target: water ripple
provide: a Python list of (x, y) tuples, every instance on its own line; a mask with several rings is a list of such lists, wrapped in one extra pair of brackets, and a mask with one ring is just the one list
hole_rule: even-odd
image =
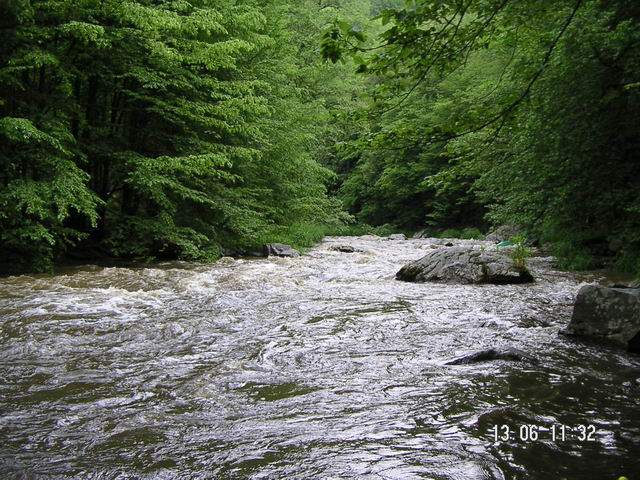
[[(532, 265), (538, 281), (530, 286), (460, 286), (395, 282), (394, 274), (405, 262), (419, 258), (433, 246), (430, 240), (389, 241), (375, 237), (331, 238), (300, 259), (225, 260), (214, 265), (171, 263), (139, 268), (80, 267), (54, 277), (24, 276), (0, 279), (0, 465), (5, 477), (140, 478), (299, 478), (444, 479), (611, 478), (640, 471), (640, 361), (623, 352), (570, 340), (556, 335), (569, 319), (573, 298), (585, 279), (553, 270), (548, 259), (536, 259)], [(536, 361), (531, 363), (495, 361), (472, 365), (446, 366), (448, 360), (472, 351), (494, 347), (516, 347)], [(548, 432), (537, 441), (495, 441), (491, 429), (497, 425), (535, 425)], [(597, 428), (592, 442), (550, 440), (548, 430), (554, 425), (584, 425)], [(350, 243), (362, 252), (346, 255), (332, 250), (332, 245)]]

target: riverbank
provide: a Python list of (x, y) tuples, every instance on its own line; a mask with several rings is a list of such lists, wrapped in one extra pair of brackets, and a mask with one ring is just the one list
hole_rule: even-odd
[(277, 226), (262, 231), (259, 235), (246, 238), (241, 241), (232, 239), (210, 246), (208, 255), (196, 258), (183, 258), (175, 252), (154, 256), (137, 257), (133, 256), (120, 256), (103, 245), (88, 241), (77, 245), (55, 261), (47, 264), (40, 268), (28, 260), (16, 258), (12, 261), (0, 262), (0, 278), (13, 275), (36, 273), (53, 274), (75, 266), (91, 264), (107, 267), (129, 267), (148, 266), (169, 261), (192, 261), (196, 263), (212, 263), (224, 256), (242, 257), (247, 256), (261, 256), (264, 245), (275, 243), (287, 244), (298, 250), (303, 252), (318, 244), (327, 236), (343, 236), (376, 235), (385, 236), (395, 232), (391, 226), (374, 227), (369, 225), (337, 222), (332, 224), (301, 223), (285, 226)]

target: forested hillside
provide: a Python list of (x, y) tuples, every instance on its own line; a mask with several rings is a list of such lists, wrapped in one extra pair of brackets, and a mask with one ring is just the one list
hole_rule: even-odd
[(0, 248), (3, 267), (45, 270), (62, 255), (110, 256), (134, 259), (149, 258), (216, 259), (224, 248), (241, 250), (313, 225), (338, 225), (345, 217), (336, 201), (325, 194), (334, 174), (321, 163), (332, 149), (331, 141), (342, 135), (344, 112), (357, 108), (360, 83), (348, 65), (334, 66), (322, 61), (319, 51), (322, 31), (338, 15), (365, 22), (371, 12), (355, 1), (330, 8), (313, 2), (253, 1), (17, 1), (2, 2), (0, 72)]
[(567, 268), (592, 268), (604, 258), (627, 271), (640, 272), (640, 4), (634, 0), (463, 0), (419, 1), (149, 0), (8, 0), (0, 8), (0, 271), (47, 270), (61, 258), (94, 258), (211, 260), (226, 252), (243, 252), (277, 240), (303, 245), (350, 224), (388, 225), (408, 231), (430, 227), (435, 234), (447, 228), (488, 230), (493, 225), (516, 224), (542, 244), (551, 244)]
[(640, 51), (640, 3), (632, 0), (563, 0), (555, 2), (494, 0), (401, 1), (382, 11), (379, 18), (385, 29), (374, 48), (362, 44), (349, 30), (337, 24), (326, 35), (323, 54), (331, 60), (349, 54), (362, 65), (358, 69), (376, 80), (370, 91), (374, 101), (361, 121), (360, 134), (341, 148), (342, 165), (349, 171), (339, 193), (348, 207), (362, 221), (377, 223), (391, 222), (410, 230), (430, 225), (434, 229), (513, 224), (524, 228), (530, 237), (552, 247), (566, 268), (589, 268), (611, 262), (621, 269), (640, 272)]

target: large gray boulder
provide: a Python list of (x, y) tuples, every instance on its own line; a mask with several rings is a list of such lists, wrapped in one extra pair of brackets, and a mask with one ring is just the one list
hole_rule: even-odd
[(292, 257), (299, 257), (300, 253), (288, 245), (282, 244), (273, 243), (275, 244), (268, 244), (264, 246), (264, 252), (265, 256)]
[(509, 240), (516, 236), (521, 235), (522, 231), (519, 227), (512, 225), (504, 225), (497, 228), (488, 234), (485, 239), (488, 241), (498, 243), (507, 240)]
[(515, 284), (532, 282), (533, 278), (527, 269), (518, 269), (510, 257), (498, 251), (486, 251), (468, 246), (458, 246), (449, 248), (441, 248), (430, 253), (418, 260), (405, 265), (396, 275), (396, 279), (411, 282), (430, 282), (477, 284)]
[(571, 322), (562, 333), (567, 334), (612, 342), (632, 351), (640, 353), (640, 288), (612, 288), (594, 285), (590, 285), (580, 288), (575, 304)]

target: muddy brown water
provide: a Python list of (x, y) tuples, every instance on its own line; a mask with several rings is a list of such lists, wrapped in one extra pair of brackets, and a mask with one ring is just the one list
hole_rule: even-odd
[[(429, 252), (431, 239), (394, 241), (372, 237), (330, 238), (301, 258), (223, 261), (213, 265), (173, 263), (141, 268), (78, 267), (55, 275), (0, 278), (0, 478), (193, 479), (207, 478), (296, 479), (595, 479), (640, 478), (640, 357), (616, 349), (580, 342), (558, 335), (570, 318), (572, 302), (580, 286), (591, 279), (553, 270), (550, 259), (532, 260), (536, 284), (507, 286), (465, 286), (400, 283), (393, 278), (400, 266)], [(469, 365), (445, 365), (448, 361), (475, 350), (514, 346), (535, 359), (531, 362), (493, 361)], [(364, 251), (350, 255), (330, 250), (335, 244), (350, 244)], [(588, 439), (581, 440), (580, 425), (593, 426)], [(496, 441), (494, 426), (502, 436), (508, 426), (511, 436)], [(554, 425), (558, 437), (564, 424), (565, 439), (550, 437)]]

